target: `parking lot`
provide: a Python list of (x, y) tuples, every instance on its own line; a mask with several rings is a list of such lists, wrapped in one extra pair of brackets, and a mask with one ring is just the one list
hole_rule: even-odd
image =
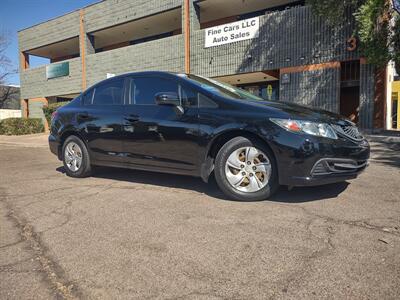
[(294, 188), (291, 192), (283, 188), (269, 201), (246, 203), (229, 201), (219, 192), (215, 184), (207, 185), (197, 178), (118, 169), (100, 168), (92, 178), (74, 179), (66, 176), (60, 162), (48, 151), (45, 136), (35, 136), (30, 138), (0, 139), (0, 299), (45, 298), (182, 299), (333, 299), (400, 299), (400, 144), (392, 141), (373, 142), (373, 155), (370, 166), (358, 179), (344, 183), (312, 188)]

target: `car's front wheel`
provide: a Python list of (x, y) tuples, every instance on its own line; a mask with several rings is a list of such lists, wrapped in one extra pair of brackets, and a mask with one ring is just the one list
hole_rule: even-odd
[(62, 155), (64, 167), (68, 176), (80, 178), (90, 176), (91, 170), (90, 157), (87, 148), (85, 144), (81, 139), (76, 136), (69, 136), (66, 140), (63, 145), (62, 151), (63, 157)]
[(243, 201), (253, 201), (264, 200), (270, 197), (276, 190), (278, 186), (278, 176), (275, 163), (274, 158), (270, 150), (261, 143), (249, 139), (244, 137), (236, 137), (226, 143), (220, 150), (217, 155), (215, 163), (215, 177), (218, 185), (223, 192), (232, 199)]

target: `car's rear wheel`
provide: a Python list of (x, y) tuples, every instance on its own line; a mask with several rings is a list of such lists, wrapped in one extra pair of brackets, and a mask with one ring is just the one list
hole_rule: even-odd
[(220, 150), (217, 155), (215, 163), (215, 177), (218, 185), (223, 192), (232, 199), (243, 201), (253, 201), (264, 200), (270, 197), (276, 190), (278, 186), (278, 176), (275, 161), (273, 156), (269, 149), (263, 144), (244, 137), (236, 137), (226, 143)]
[(81, 178), (82, 177), (86, 177), (91, 174), (91, 170), (90, 157), (87, 148), (85, 144), (81, 139), (76, 136), (69, 136), (63, 144), (62, 155), (64, 167), (68, 176)]

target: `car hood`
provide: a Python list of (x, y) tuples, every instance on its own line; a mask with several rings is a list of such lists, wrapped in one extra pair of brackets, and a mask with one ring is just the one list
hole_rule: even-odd
[(249, 100), (252, 104), (264, 109), (275, 115), (280, 118), (296, 119), (313, 121), (333, 124), (348, 125), (352, 125), (353, 123), (347, 119), (337, 114), (328, 111), (317, 109), (307, 107), (291, 103), (285, 102), (258, 101), (257, 101)]

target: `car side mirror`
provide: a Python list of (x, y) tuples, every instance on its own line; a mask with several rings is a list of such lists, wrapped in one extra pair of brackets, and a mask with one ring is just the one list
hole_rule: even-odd
[(177, 93), (173, 92), (162, 92), (155, 95), (155, 100), (156, 104), (160, 105), (181, 106), (180, 99)]

